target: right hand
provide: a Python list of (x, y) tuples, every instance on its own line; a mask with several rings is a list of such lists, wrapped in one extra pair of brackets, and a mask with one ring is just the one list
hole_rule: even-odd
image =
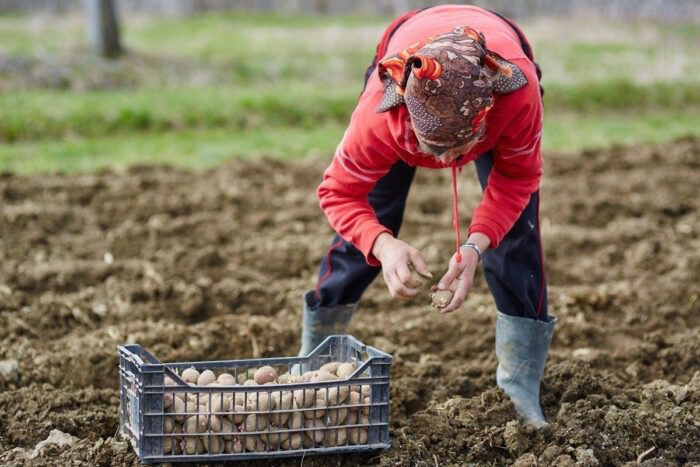
[(418, 295), (421, 284), (412, 277), (410, 268), (411, 264), (420, 275), (431, 276), (427, 266), (419, 251), (408, 244), (395, 238), (387, 233), (382, 233), (376, 239), (371, 252), (380, 261), (384, 280), (392, 297), (404, 301), (413, 299)]

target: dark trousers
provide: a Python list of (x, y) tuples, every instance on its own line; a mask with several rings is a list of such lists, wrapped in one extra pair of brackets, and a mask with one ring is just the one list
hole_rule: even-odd
[[(487, 250), (483, 255), (484, 275), (499, 311), (509, 315), (547, 321), (547, 293), (539, 226), (539, 193), (535, 192), (519, 218), (497, 248)], [(380, 268), (369, 266), (361, 252), (336, 234), (321, 264), (315, 293), (306, 294), (307, 303), (311, 308), (350, 304), (358, 301), (366, 289), (380, 272)], [(397, 237), (402, 222), (406, 201), (416, 169), (400, 161), (377, 183), (369, 196), (369, 201), (376, 213), (380, 223), (390, 229)], [(475, 161), (480, 184), (484, 190), (493, 165), (492, 153), (488, 152)]]

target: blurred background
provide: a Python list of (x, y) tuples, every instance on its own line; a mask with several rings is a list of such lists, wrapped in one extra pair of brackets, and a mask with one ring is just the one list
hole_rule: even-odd
[[(101, 167), (120, 167), (137, 163), (169, 163), (195, 168), (208, 167), (232, 157), (302, 158), (311, 155), (330, 156), (341, 136), (362, 85), (363, 75), (382, 31), (393, 17), (409, 9), (439, 3), (422, 1), (261, 0), (0, 0), (0, 170), (21, 172), (90, 170)], [(659, 142), (700, 133), (700, 3), (696, 0), (534, 0), (517, 2), (498, 0), (474, 2), (516, 19), (528, 36), (544, 72), (546, 116), (544, 151), (573, 151), (621, 144)]]

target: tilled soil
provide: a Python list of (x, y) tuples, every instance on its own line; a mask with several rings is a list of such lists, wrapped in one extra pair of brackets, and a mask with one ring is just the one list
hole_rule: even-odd
[[(0, 465), (138, 465), (131, 447), (118, 436), (118, 367), (116, 345), (128, 342), (140, 343), (164, 361), (229, 359), (294, 355), (298, 349), (302, 293), (314, 283), (317, 265), (332, 234), (317, 206), (314, 192), (327, 161), (315, 159), (292, 163), (270, 160), (234, 161), (211, 171), (197, 172), (161, 167), (135, 167), (123, 173), (106, 172), (78, 175), (0, 175), (0, 360), (18, 360), (18, 376), (0, 377)], [(683, 139), (670, 144), (548, 156), (542, 194), (542, 228), (550, 290), (550, 313), (559, 319), (542, 390), (542, 402), (550, 426), (539, 431), (521, 427), (507, 398), (495, 385), (494, 325), (496, 308), (482, 279), (460, 311), (444, 317), (429, 307), (427, 295), (408, 305), (391, 300), (380, 278), (369, 288), (350, 331), (360, 339), (392, 354), (392, 449), (382, 455), (306, 457), (303, 465), (624, 465), (677, 465), (700, 462), (700, 140)], [(448, 172), (422, 170), (417, 173), (401, 237), (420, 249), (436, 274), (442, 273), (453, 249)], [(463, 222), (480, 194), (473, 168), (466, 168), (461, 179)], [(71, 447), (47, 449), (32, 458), (33, 448), (55, 428), (79, 438)]]

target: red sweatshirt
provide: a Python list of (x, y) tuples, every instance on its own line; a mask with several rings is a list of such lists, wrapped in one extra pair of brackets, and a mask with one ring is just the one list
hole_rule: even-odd
[[(495, 248), (517, 220), (533, 193), (538, 190), (542, 171), (540, 145), (543, 109), (535, 67), (523, 51), (517, 34), (503, 19), (481, 8), (464, 5), (448, 5), (430, 8), (408, 19), (394, 34), (389, 42), (385, 58), (426, 37), (450, 31), (456, 26), (469, 25), (484, 34), (488, 48), (518, 66), (528, 79), (528, 85), (508, 94), (496, 94), (494, 105), (486, 117), (486, 137), (459, 160), (462, 165), (493, 149), (494, 165), (481, 201), (474, 210), (468, 233), (480, 232), (488, 237)], [(321, 207), (335, 231), (361, 251), (370, 265), (380, 265), (371, 252), (375, 239), (383, 232), (392, 233), (389, 229), (381, 225), (368, 201), (368, 195), (376, 183), (399, 159), (411, 166), (434, 168), (448, 168), (433, 157), (420, 151), (405, 104), (383, 114), (375, 111), (382, 99), (383, 87), (375, 70), (358, 102), (345, 133), (317, 191)]]

